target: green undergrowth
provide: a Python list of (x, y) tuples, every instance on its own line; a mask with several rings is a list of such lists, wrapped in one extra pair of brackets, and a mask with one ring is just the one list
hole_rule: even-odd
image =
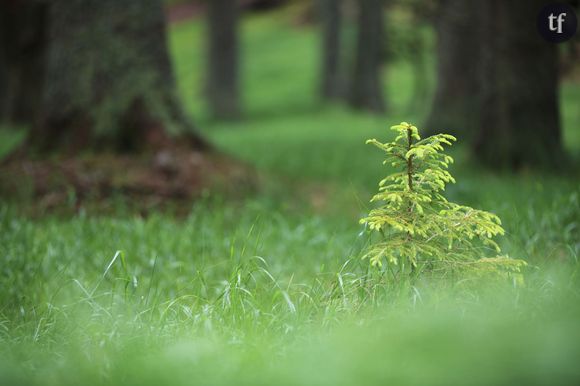
[(516, 379), (525, 383), (565, 382), (580, 376), (572, 362), (580, 348), (580, 336), (576, 327), (580, 316), (578, 264), (578, 193), (567, 193), (551, 201), (531, 200), (524, 205), (515, 202), (501, 211), (509, 241), (501, 246), (511, 255), (526, 259), (530, 264), (523, 287), (508, 280), (486, 282), (428, 271), (418, 278), (396, 275), (386, 270), (372, 268), (360, 258), (368, 240), (355, 218), (337, 213), (321, 216), (313, 210), (294, 211), (263, 199), (249, 199), (242, 204), (208, 200), (196, 203), (187, 218), (178, 219), (154, 214), (146, 218), (134, 216), (78, 216), (67, 219), (48, 216), (33, 221), (19, 215), (17, 209), (4, 206), (0, 212), (0, 254), (3, 258), (0, 286), (0, 383), (10, 384), (192, 384), (314, 384), (327, 385), (382, 384), (387, 381), (415, 384), (457, 382), (474, 373), (481, 384), (509, 384)]

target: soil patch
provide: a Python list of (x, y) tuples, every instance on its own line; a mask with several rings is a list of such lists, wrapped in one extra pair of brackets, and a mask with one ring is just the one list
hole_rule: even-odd
[(9, 159), (0, 164), (0, 197), (28, 202), (35, 212), (43, 213), (54, 209), (66, 207), (78, 210), (84, 206), (95, 205), (102, 207), (110, 204), (112, 198), (121, 198), (131, 206), (146, 212), (152, 209), (158, 209), (168, 204), (183, 203), (189, 205), (193, 200), (213, 192), (228, 195), (242, 196), (257, 189), (259, 182), (258, 173), (249, 166), (220, 154), (175, 148), (161, 150), (155, 153), (136, 155), (98, 154), (82, 156), (61, 156), (48, 159), (34, 159), (19, 157)]

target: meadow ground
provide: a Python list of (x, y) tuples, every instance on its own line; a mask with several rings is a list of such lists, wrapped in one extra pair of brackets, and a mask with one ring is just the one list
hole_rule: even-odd
[[(358, 222), (379, 179), (386, 173), (379, 152), (364, 144), (364, 139), (389, 137), (388, 126), (403, 120), (420, 122), (427, 107), (411, 108), (411, 67), (396, 61), (388, 69), (385, 84), (392, 112), (380, 118), (332, 106), (321, 106), (316, 98), (316, 31), (309, 27), (296, 28), (286, 13), (250, 17), (243, 26), (245, 119), (238, 123), (213, 122), (207, 115), (201, 94), (203, 78), (202, 25), (196, 21), (173, 25), (170, 36), (180, 91), (200, 129), (221, 149), (255, 166), (267, 176), (260, 191), (240, 200), (211, 194), (191, 204), (191, 211), (184, 218), (156, 212), (145, 218), (124, 210), (122, 201), (114, 214), (80, 213), (72, 218), (40, 213), (31, 220), (15, 203), (0, 205), (0, 385), (194, 385), (330, 385), (431, 384), (577, 384), (580, 379), (580, 262), (580, 178), (570, 170), (555, 174), (524, 171), (517, 174), (496, 173), (473, 166), (464, 144), (451, 151), (457, 162), (451, 170), (459, 182), (446, 190), (448, 199), (494, 212), (502, 218), (507, 235), (498, 239), (505, 253), (529, 262), (524, 285), (501, 281), (471, 279), (427, 273), (416, 280), (391, 276), (359, 259), (368, 238)], [(566, 148), (577, 158), (580, 147), (580, 85), (568, 82), (561, 89)], [(19, 137), (2, 133), (0, 152), (7, 153)]]

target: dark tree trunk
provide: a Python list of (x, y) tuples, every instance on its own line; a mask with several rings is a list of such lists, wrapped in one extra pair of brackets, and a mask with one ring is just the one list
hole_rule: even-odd
[(439, 5), (436, 17), (437, 49), (437, 84), (429, 115), (425, 124), (428, 133), (472, 134), (478, 126), (479, 84), (481, 54), (479, 42), (479, 18), (477, 4), (480, 0), (441, 0)]
[(40, 101), (44, 70), (44, 57), (46, 46), (46, 4), (38, 0), (5, 0), (0, 3), (0, 121), (7, 122), (11, 124), (31, 124), (34, 120)]
[(355, 108), (381, 112), (385, 111), (385, 103), (382, 90), (381, 71), (383, 60), (384, 29), (383, 12), (383, 0), (358, 0), (358, 32), (355, 63), (354, 68), (354, 75), (351, 81), (349, 101), (350, 105)]
[(210, 111), (215, 118), (224, 119), (234, 119), (239, 117), (240, 113), (238, 63), (238, 43), (237, 39), (238, 29), (238, 8), (237, 1), (231, 0), (208, 0), (208, 33), (209, 43), (208, 82), (207, 87)]
[(341, 10), (341, 0), (319, 0), (320, 16), (320, 20), (322, 28), (322, 54), (321, 77), (321, 95), (323, 99), (331, 100), (340, 98), (342, 92), (340, 60)]
[(193, 126), (184, 114), (175, 92), (175, 83), (166, 45), (166, 29), (161, 0), (53, 0), (48, 3), (48, 31), (49, 45), (46, 58), (46, 75), (38, 123), (33, 127), (27, 144), (38, 151), (62, 150), (76, 152), (85, 148), (135, 151), (163, 146), (171, 141), (171, 135), (179, 134), (188, 137), (192, 146), (205, 147), (205, 142), (194, 134)]
[(475, 156), (481, 161), (492, 166), (518, 168), (527, 166), (556, 164), (563, 159), (558, 102), (557, 46), (547, 42), (537, 33), (535, 22), (537, 12), (545, 2), (538, 0), (521, 0), (517, 1), (495, 0), (482, 1), (483, 10), (482, 59), (482, 97), (480, 129), (474, 145)]

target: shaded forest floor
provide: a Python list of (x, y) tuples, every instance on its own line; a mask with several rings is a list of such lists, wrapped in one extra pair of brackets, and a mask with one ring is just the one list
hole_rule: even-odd
[(17, 201), (20, 205), (25, 204), (30, 214), (58, 212), (73, 214), (82, 209), (92, 208), (100, 213), (114, 211), (110, 201), (121, 200), (141, 214), (170, 208), (177, 209), (185, 205), (185, 211), (189, 211), (189, 203), (214, 190), (230, 197), (240, 197), (258, 188), (258, 175), (251, 166), (222, 154), (175, 148), (169, 148), (150, 154), (128, 155), (108, 154), (88, 154), (81, 156), (55, 156), (49, 159), (11, 158), (0, 165), (0, 194)]
[(194, 2), (187, 2), (181, 3), (171, 4), (167, 5), (165, 10), (167, 19), (169, 23), (176, 23), (188, 21), (200, 15), (203, 10), (201, 4)]

